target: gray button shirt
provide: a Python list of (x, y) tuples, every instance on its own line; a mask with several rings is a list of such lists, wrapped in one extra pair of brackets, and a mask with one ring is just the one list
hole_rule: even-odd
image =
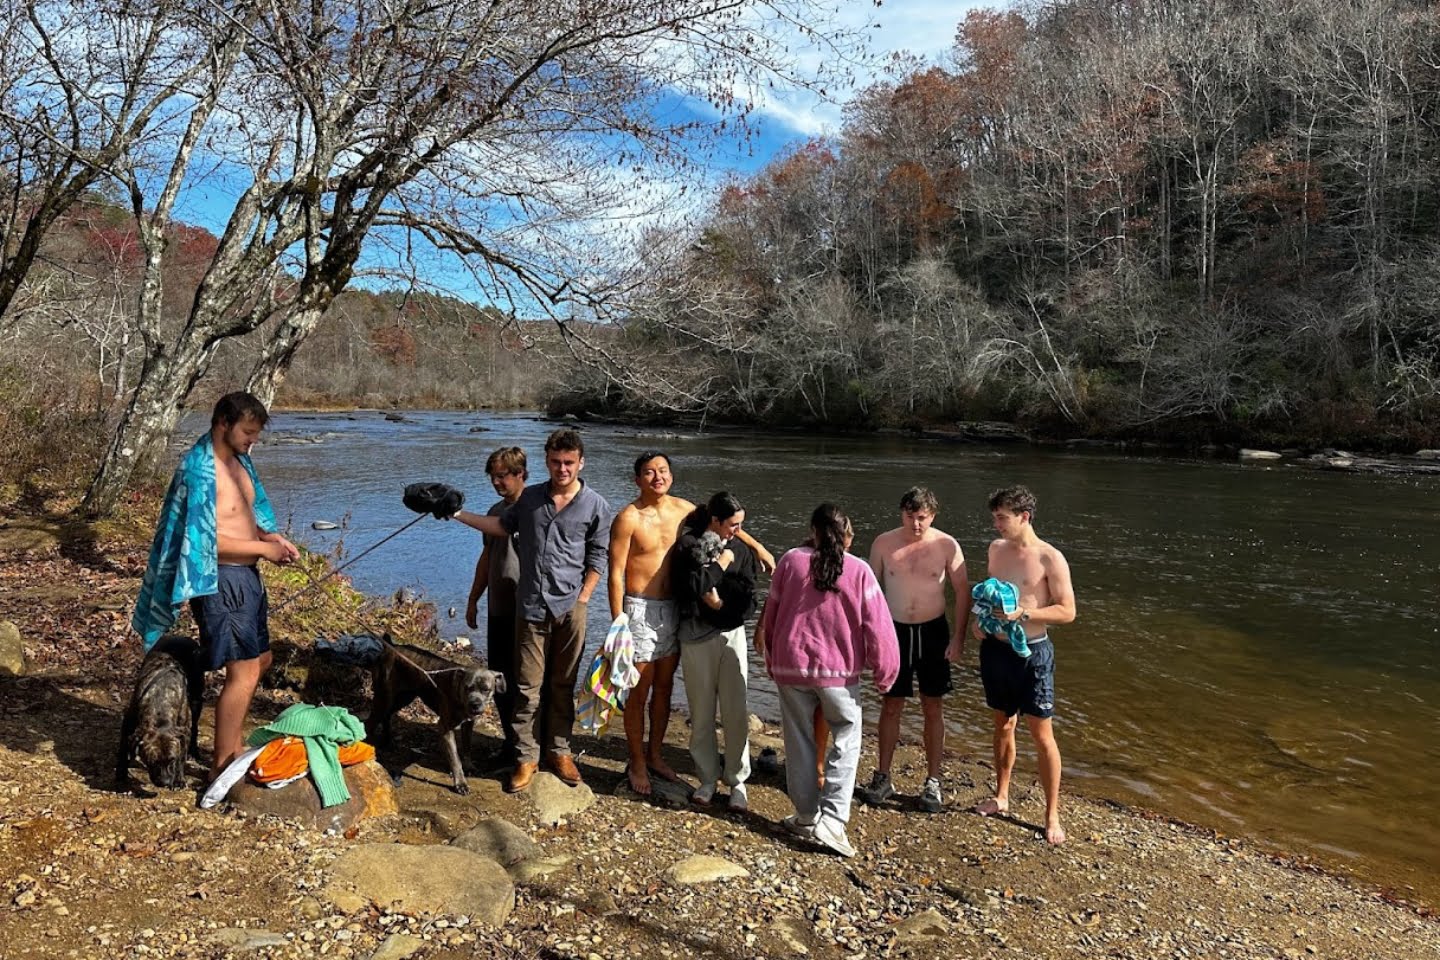
[[(520, 566), (515, 544), (517, 537), (513, 535), (502, 537), (485, 536), (485, 546), (489, 549), (488, 606), (488, 616), (514, 618), (516, 611), (516, 600)], [(501, 499), (488, 510), (487, 516), (502, 516), (510, 507)]]
[(563, 510), (556, 512), (548, 481), (526, 487), (515, 505), (499, 516), (506, 530), (514, 535), (519, 559), (519, 578), (517, 593), (519, 612), (527, 621), (540, 622), (548, 616), (560, 618), (574, 608), (587, 568), (603, 573), (607, 559), (610, 509), (606, 500), (582, 481), (581, 488)]

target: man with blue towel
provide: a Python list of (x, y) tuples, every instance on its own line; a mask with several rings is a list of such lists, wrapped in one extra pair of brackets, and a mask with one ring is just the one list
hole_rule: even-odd
[(1037, 499), (1025, 486), (1011, 486), (993, 492), (988, 504), (998, 538), (988, 546), (988, 575), (1015, 589), (1015, 605), (1002, 603), (991, 607), (991, 615), (1006, 625), (1020, 624), (1029, 656), (1020, 653), (1007, 632), (986, 632), (979, 617), (972, 620), (974, 637), (980, 641), (981, 675), (988, 705), (993, 709), (996, 795), (975, 807), (981, 815), (1005, 814), (1009, 809), (1009, 791), (1016, 755), (1015, 728), (1022, 713), (1037, 749), (1040, 777), (1046, 800), (1045, 838), (1052, 845), (1062, 844), (1066, 837), (1059, 818), (1060, 753), (1051, 728), (1054, 711), (1054, 651), (1047, 631), (1051, 625), (1071, 623), (1077, 616), (1069, 566), (1062, 552), (1039, 538), (1033, 527)]

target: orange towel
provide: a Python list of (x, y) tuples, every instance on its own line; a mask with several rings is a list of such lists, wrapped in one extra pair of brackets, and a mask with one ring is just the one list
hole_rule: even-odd
[[(308, 763), (304, 741), (300, 738), (285, 736), (271, 741), (264, 746), (252, 765), (248, 775), (252, 781), (262, 784), (289, 779), (308, 772)], [(343, 767), (374, 759), (376, 754), (373, 746), (364, 741), (356, 741), (338, 747), (338, 760)]]

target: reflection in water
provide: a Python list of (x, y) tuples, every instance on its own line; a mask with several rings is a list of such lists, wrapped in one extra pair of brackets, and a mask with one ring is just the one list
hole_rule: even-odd
[[(1039, 495), (1038, 531), (1065, 551), (1075, 573), (1080, 619), (1057, 630), (1058, 732), (1070, 780), (1086, 792), (1134, 802), (1350, 865), (1373, 880), (1439, 901), (1440, 793), (1431, 776), (1440, 760), (1440, 665), (1433, 572), (1440, 560), (1435, 480), (1348, 476), (1290, 468), (946, 445), (899, 438), (732, 434), (668, 437), (609, 427), (587, 427), (586, 478), (616, 507), (634, 496), (630, 464), (640, 451), (657, 446), (675, 456), (677, 492), (696, 500), (727, 488), (747, 503), (747, 526), (776, 553), (800, 541), (809, 512), (821, 498), (841, 501), (857, 527), (857, 553), (898, 520), (897, 497), (913, 482), (933, 487), (942, 502), (938, 525), (957, 537), (967, 554), (972, 579), (983, 576), (989, 529), (984, 497), (1002, 483), (1025, 482)], [(412, 414), (409, 424), (361, 415), (279, 414), (271, 424), (285, 440), (256, 454), (278, 512), (311, 548), (358, 551), (407, 521), (399, 490), (414, 480), (444, 479), (466, 489), (476, 510), (494, 501), (482, 465), (495, 447), (518, 443), (533, 455), (532, 480), (541, 479), (540, 447), (552, 425), (519, 415)], [(423, 591), (443, 609), (463, 605), (479, 544), (476, 534), (458, 525), (427, 521), (352, 567), (357, 586), (383, 597), (406, 585)], [(988, 756), (989, 728), (972, 652), (947, 703), (953, 749)], [(752, 664), (752, 709), (774, 717), (773, 690)], [(316, 518), (347, 522), (334, 534), (309, 530)], [(1022, 743), (1019, 776), (1033, 777), (1033, 753)], [(462, 621), (441, 618), (446, 634), (468, 633)], [(601, 638), (605, 616), (591, 617), (592, 644)]]

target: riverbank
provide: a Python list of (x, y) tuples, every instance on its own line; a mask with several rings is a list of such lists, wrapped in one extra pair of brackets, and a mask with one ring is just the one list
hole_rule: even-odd
[[(623, 740), (579, 738), (591, 806), (548, 820), (528, 797), (502, 794), (497, 772), (473, 777), (467, 798), (451, 792), (427, 717), (415, 712), (400, 730), (400, 816), (363, 822), (354, 836), (314, 836), (282, 822), (196, 811), (190, 790), (141, 797), (112, 791), (113, 741), (139, 653), (123, 626), (143, 562), (142, 517), (80, 535), (59, 529), (54, 541), (0, 556), (0, 618), (19, 625), (30, 665), (27, 677), (6, 681), (0, 723), (0, 889), (0, 939), (11, 956), (214, 957), (262, 929), (275, 937), (254, 955), (368, 957), (399, 933), (414, 936), (421, 957), (757, 957), (1007, 956), (1018, 950), (1034, 956), (1428, 957), (1440, 948), (1440, 926), (1424, 904), (1408, 904), (1251, 843), (1103, 801), (1072, 797), (1065, 808), (1071, 842), (1053, 850), (1035, 838), (1041, 803), (1024, 746), (1014, 820), (985, 820), (967, 812), (990, 778), (987, 760), (953, 753), (947, 761), (947, 809), (936, 817), (918, 814), (907, 801), (855, 812), (850, 834), (861, 856), (845, 862), (777, 833), (774, 822), (790, 811), (781, 777), (756, 775), (749, 814), (669, 808), (636, 799), (623, 785)], [(513, 913), (500, 925), (328, 900), (320, 893), (338, 856), (362, 843), (441, 844), (489, 818), (503, 818), (532, 837), (549, 867), (518, 885)], [(723, 858), (749, 875), (700, 886), (679, 885), (667, 871), (693, 853)], [(924, 764), (914, 745), (904, 745), (894, 768), (902, 790), (918, 790)], [(257, 699), (255, 718), (271, 717), (298, 696), (293, 689), (266, 687)], [(304, 640), (319, 622), (277, 622), (277, 640)], [(685, 771), (684, 721), (676, 719), (669, 760)], [(327, 600), (305, 615), (334, 619)], [(200, 738), (207, 749), (211, 716), (207, 706)], [(484, 725), (480, 745), (493, 745), (494, 727)], [(873, 744), (867, 741), (863, 772), (873, 765)], [(277, 606), (290, 585), (275, 583)]]

